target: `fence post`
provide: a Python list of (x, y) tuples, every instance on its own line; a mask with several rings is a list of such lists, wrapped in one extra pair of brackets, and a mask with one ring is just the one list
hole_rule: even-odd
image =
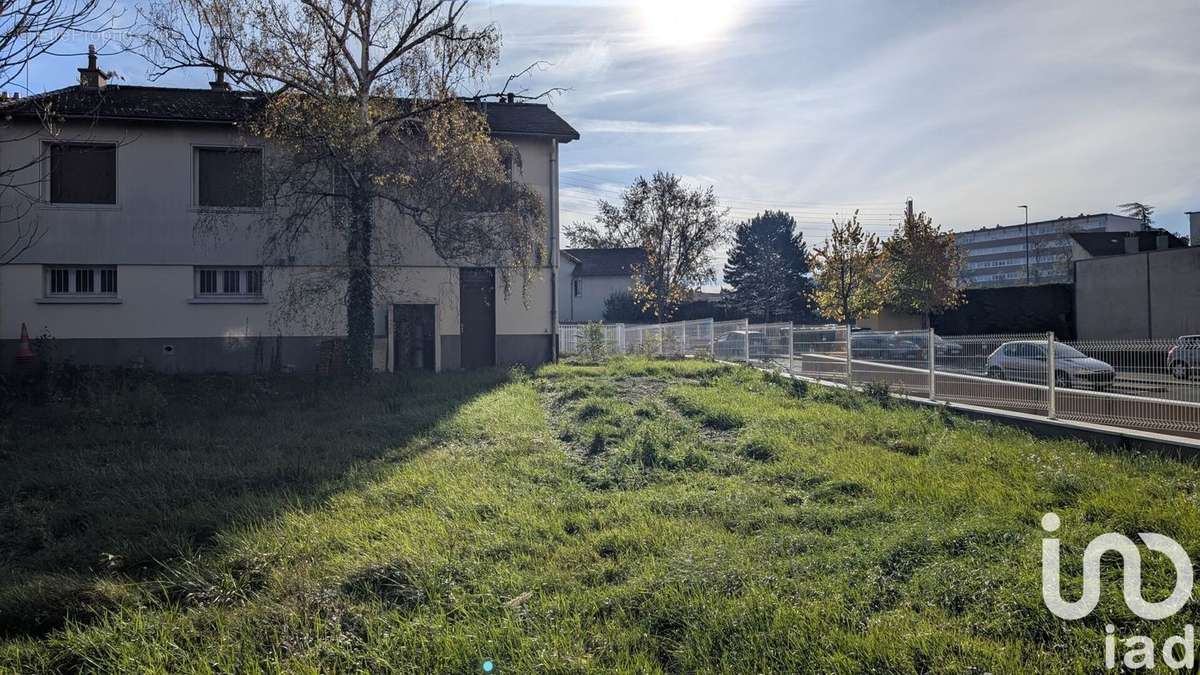
[(787, 333), (788, 347), (787, 351), (788, 355), (788, 371), (789, 375), (794, 375), (794, 322), (788, 322), (787, 327)]
[(750, 337), (749, 324), (747, 319), (745, 326), (744, 335), (745, 361), (748, 366), (751, 363), (750, 354)]
[(851, 324), (846, 324), (846, 340), (845, 344), (846, 356), (846, 384), (848, 388), (852, 386), (852, 353)]
[(936, 346), (934, 329), (932, 327), (928, 329), (927, 339), (928, 341), (928, 366), (929, 370), (928, 389), (928, 398), (931, 400), (936, 400)]
[(709, 330), (709, 346), (710, 348), (709, 355), (713, 360), (717, 360), (716, 347), (715, 325), (710, 325)]
[(1047, 367), (1048, 399), (1048, 419), (1056, 419), (1056, 388), (1055, 365), (1055, 334), (1050, 330), (1047, 334), (1047, 354), (1046, 359)]

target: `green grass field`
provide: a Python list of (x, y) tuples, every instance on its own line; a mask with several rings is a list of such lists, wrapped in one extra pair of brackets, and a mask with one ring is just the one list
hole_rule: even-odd
[[(1200, 553), (1197, 469), (1171, 460), (1098, 452), (1076, 442), (1038, 440), (1023, 432), (819, 387), (796, 387), (751, 370), (699, 362), (618, 360), (603, 366), (550, 365), (533, 374), (486, 373), (381, 379), (364, 388), (291, 380), (212, 378), (155, 381), (128, 388), (138, 415), (113, 414), (122, 401), (14, 408), (0, 426), (0, 672), (479, 672), (489, 659), (497, 672), (1092, 672), (1102, 667), (1104, 626), (1161, 638), (1180, 631), (1196, 610), (1159, 623), (1139, 622), (1121, 601), (1118, 565), (1107, 565), (1103, 599), (1092, 616), (1074, 623), (1055, 619), (1041, 603), (1039, 518), (1052, 509), (1063, 518), (1065, 596), (1078, 596), (1081, 548), (1100, 532), (1161, 531)], [(1147, 554), (1143, 572), (1146, 599), (1165, 598), (1175, 580), (1164, 558)]]

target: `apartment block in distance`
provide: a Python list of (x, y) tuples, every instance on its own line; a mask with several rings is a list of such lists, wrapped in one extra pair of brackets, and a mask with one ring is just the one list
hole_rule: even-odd
[(1138, 219), (1107, 213), (1101, 213), (1011, 225), (956, 232), (955, 239), (963, 255), (963, 279), (969, 287), (993, 287), (1035, 284), (1070, 283), (1072, 279), (1073, 233), (1100, 232), (1137, 232), (1144, 228)]

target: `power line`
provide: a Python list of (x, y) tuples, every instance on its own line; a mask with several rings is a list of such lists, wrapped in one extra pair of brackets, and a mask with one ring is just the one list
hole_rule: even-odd
[[(894, 208), (897, 202), (884, 201), (866, 202), (818, 202), (792, 201), (788, 204), (796, 205), (819, 206), (857, 206), (866, 207), (861, 210), (879, 210), (872, 207), (889, 208)], [(620, 185), (611, 180), (597, 175), (580, 172), (570, 172), (568, 175), (571, 180), (578, 180), (585, 183), (590, 183), (601, 186)], [(751, 198), (742, 198), (734, 197), (733, 200), (748, 203), (774, 204), (778, 202), (772, 200), (762, 200)], [(622, 189), (626, 186), (621, 185)]]
[[(787, 205), (796, 206), (813, 210), (826, 210), (818, 207), (855, 207), (861, 212), (890, 212), (896, 205), (887, 203), (875, 203), (881, 206), (863, 207), (857, 204), (846, 204), (835, 202), (811, 202), (784, 200), (763, 200), (746, 197), (731, 197), (727, 194), (721, 197), (721, 201), (735, 202), (747, 204), (757, 204), (770, 205), (782, 203)], [(613, 183), (591, 182), (585, 180), (581, 181), (572, 176), (568, 179), (560, 179), (562, 184), (617, 196), (621, 195), (625, 188)]]

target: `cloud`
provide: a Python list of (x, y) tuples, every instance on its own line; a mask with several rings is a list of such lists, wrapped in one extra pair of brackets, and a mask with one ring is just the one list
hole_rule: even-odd
[(578, 120), (576, 125), (581, 132), (586, 133), (654, 134), (700, 134), (726, 130), (728, 127), (705, 123), (680, 123), (626, 120), (602, 119), (592, 119), (584, 118)]
[(562, 166), (561, 173), (586, 173), (610, 171), (623, 171), (634, 170), (640, 167), (636, 164), (621, 162), (596, 162)]

